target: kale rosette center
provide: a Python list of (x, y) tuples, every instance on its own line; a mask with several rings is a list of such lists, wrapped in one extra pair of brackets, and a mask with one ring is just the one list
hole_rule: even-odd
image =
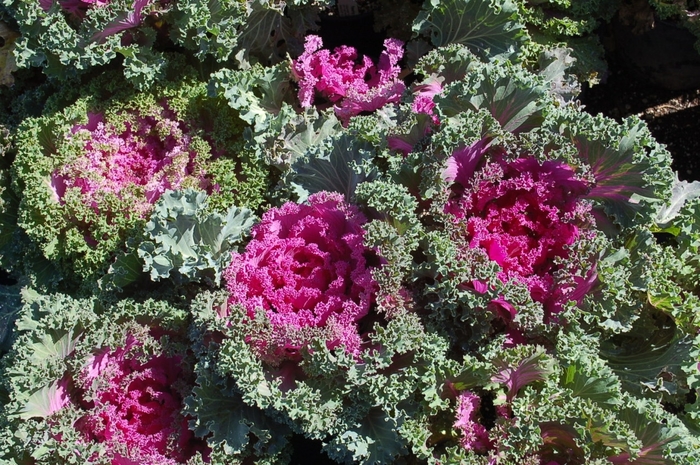
[(82, 381), (87, 388), (96, 383), (101, 386), (91, 397), (89, 412), (78, 421), (76, 427), (90, 440), (110, 445), (116, 459), (137, 459), (151, 463), (175, 464), (184, 463), (198, 452), (206, 453), (207, 447), (204, 441), (196, 438), (188, 428), (188, 419), (182, 414), (183, 400), (189, 393), (192, 387), (186, 380), (189, 376), (183, 366), (181, 357), (155, 356), (144, 362), (137, 356), (128, 353), (131, 346), (139, 344), (132, 339), (125, 347), (96, 355), (84, 372)]
[(451, 198), (446, 206), (446, 211), (454, 215), (456, 221), (463, 225), (463, 238), (470, 248), (479, 248), (501, 267), (497, 277), (504, 283), (516, 281), (526, 285), (533, 300), (542, 303), (551, 315), (569, 296), (557, 289), (556, 274), (562, 262), (570, 257), (572, 248), (585, 230), (593, 223), (590, 215), (591, 205), (582, 199), (589, 191), (588, 183), (577, 176), (573, 169), (563, 162), (551, 160), (540, 163), (532, 155), (508, 161), (501, 153), (479, 167), (482, 147), (478, 144), (458, 152), (449, 160), (448, 177), (454, 176)]
[(78, 189), (85, 204), (97, 210), (103, 206), (103, 196), (112, 194), (124, 199), (130, 192), (133, 197), (133, 209), (138, 216), (143, 216), (151, 210), (153, 204), (166, 190), (179, 188), (187, 177), (193, 174), (196, 152), (190, 148), (191, 139), (181, 122), (169, 116), (167, 110), (163, 109), (162, 114), (157, 117), (149, 116), (137, 116), (131, 121), (125, 121), (123, 131), (106, 122), (101, 114), (88, 114), (88, 124), (74, 126), (69, 137), (86, 136), (83, 155), (57, 169), (51, 176), (52, 186), (57, 197), (61, 202), (69, 189)]
[(359, 351), (360, 339), (356, 326), (357, 322), (369, 312), (377, 287), (366, 260), (366, 254), (370, 251), (363, 245), (365, 219), (356, 207), (345, 203), (340, 194), (321, 192), (310, 197), (307, 204), (287, 203), (281, 207), (269, 210), (252, 230), (252, 238), (243, 254), (234, 253), (232, 263), (224, 275), (230, 295), (229, 305), (241, 305), (251, 323), (262, 310), (269, 325), (268, 330), (252, 331), (247, 340), (261, 358), (271, 363), (277, 363), (286, 359), (298, 359), (302, 348), (308, 345), (313, 337), (322, 337), (329, 349), (344, 345), (349, 352)]

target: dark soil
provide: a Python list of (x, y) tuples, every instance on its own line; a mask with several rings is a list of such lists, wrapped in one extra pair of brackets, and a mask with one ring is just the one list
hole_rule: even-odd
[(604, 82), (586, 89), (581, 94), (580, 99), (589, 113), (594, 114), (600, 113), (618, 120), (627, 116), (636, 115), (646, 121), (655, 139), (666, 146), (673, 158), (672, 168), (678, 172), (680, 179), (689, 181), (700, 180), (700, 88), (680, 90), (670, 90), (649, 83), (644, 76), (624, 64), (611, 52), (607, 58), (609, 69), (609, 74)]

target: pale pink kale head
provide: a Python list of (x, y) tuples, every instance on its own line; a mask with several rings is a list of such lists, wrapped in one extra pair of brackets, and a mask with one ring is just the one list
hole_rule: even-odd
[(446, 181), (453, 182), (451, 198), (446, 206), (446, 211), (453, 214), (456, 221), (464, 224), (465, 238), (469, 247), (483, 249), (490, 259), (502, 267), (498, 276), (503, 283), (513, 280), (526, 284), (534, 301), (544, 304), (548, 316), (560, 309), (562, 303), (571, 299), (576, 291), (572, 289), (570, 296), (557, 289), (554, 275), (560, 269), (557, 260), (568, 258), (572, 246), (591, 223), (590, 205), (582, 200), (589, 190), (588, 183), (578, 178), (572, 168), (560, 161), (547, 161), (540, 163), (533, 157), (525, 157), (514, 160), (507, 160), (504, 153), (492, 153), (491, 161), (485, 161), (484, 156), (488, 150), (485, 141), (480, 141), (453, 154), (443, 175)]
[(387, 39), (384, 43), (384, 49), (376, 66), (366, 55), (359, 59), (355, 48), (347, 46), (336, 47), (333, 52), (322, 48), (322, 41), (320, 37), (310, 34), (306, 39), (304, 53), (292, 63), (292, 73), (299, 86), (299, 100), (303, 108), (308, 108), (319, 98), (333, 104), (336, 114), (343, 123), (347, 124), (350, 118), (363, 112), (372, 112), (389, 103), (398, 103), (405, 89), (405, 84), (399, 78), (401, 68), (397, 65), (403, 56), (403, 42), (397, 39)]
[(204, 187), (203, 177), (194, 168), (195, 151), (190, 147), (191, 139), (183, 123), (176, 119), (165, 108), (158, 117), (135, 115), (125, 123), (122, 130), (105, 121), (101, 114), (88, 114), (88, 124), (74, 126), (67, 138), (81, 137), (85, 139), (81, 156), (55, 170), (52, 176), (52, 185), (58, 200), (62, 202), (67, 190), (76, 188), (80, 191), (82, 202), (98, 212), (103, 212), (105, 195), (114, 194), (131, 205), (131, 213), (141, 217), (150, 212), (152, 206), (167, 189), (178, 189), (185, 179), (190, 176), (201, 177), (200, 185)]
[(249, 344), (262, 359), (276, 365), (284, 360), (298, 360), (301, 355), (300, 351), (314, 339), (324, 340), (328, 349), (343, 346), (349, 353), (356, 353), (360, 348), (361, 341), (357, 326), (358, 321), (368, 313), (375, 297), (377, 286), (365, 256), (372, 253), (364, 246), (364, 218), (357, 208), (344, 202), (342, 194), (321, 192), (309, 197), (307, 204), (287, 203), (280, 208), (270, 209), (253, 229), (252, 238), (243, 254), (234, 253), (232, 262), (224, 275), (230, 295), (229, 305), (241, 305), (251, 323), (259, 311), (264, 312), (269, 323), (267, 330), (252, 330), (248, 337)]
[(461, 391), (457, 397), (457, 402), (456, 419), (453, 426), (460, 432), (460, 444), (465, 449), (480, 453), (484, 453), (493, 448), (492, 442), (489, 438), (487, 429), (479, 422), (480, 397), (469, 391)]
[(181, 357), (154, 356), (144, 361), (136, 349), (140, 343), (131, 338), (124, 347), (113, 350), (105, 350), (94, 356), (83, 371), (80, 381), (84, 390), (92, 393), (89, 403), (85, 406), (88, 412), (76, 423), (76, 427), (88, 440), (105, 444), (113, 465), (144, 463), (162, 465), (174, 465), (186, 462), (198, 452), (209, 455), (205, 441), (196, 438), (188, 428), (188, 419), (182, 414), (183, 400), (192, 389), (191, 373), (182, 366)]

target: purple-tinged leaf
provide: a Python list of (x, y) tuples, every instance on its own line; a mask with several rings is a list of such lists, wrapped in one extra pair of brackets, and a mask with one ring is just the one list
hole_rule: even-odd
[(469, 146), (456, 150), (447, 161), (447, 165), (442, 174), (443, 180), (449, 184), (456, 182), (463, 186), (468, 186), (475, 172), (478, 165), (487, 151), (489, 139), (482, 139)]
[(134, 0), (133, 11), (120, 15), (118, 18), (107, 25), (104, 30), (93, 35), (92, 40), (99, 43), (103, 42), (108, 37), (128, 29), (139, 27), (144, 19), (143, 10), (152, 0)]
[(650, 161), (635, 156), (635, 151), (630, 141), (635, 138), (640, 127), (636, 126), (620, 144), (619, 149), (612, 148), (600, 141), (587, 139), (583, 137), (577, 138), (576, 143), (580, 157), (590, 166), (595, 182), (587, 197), (597, 202), (607, 216), (613, 218), (618, 225), (625, 227), (632, 225), (637, 215), (644, 210), (647, 202), (660, 200), (653, 187), (645, 178), (652, 167)]
[(544, 380), (555, 371), (548, 365), (549, 359), (543, 348), (540, 347), (530, 356), (522, 360), (517, 367), (508, 366), (502, 361), (496, 363), (499, 367), (499, 372), (492, 376), (491, 382), (503, 384), (507, 387), (507, 400), (510, 401), (517, 393), (521, 388), (533, 382)]
[(68, 379), (61, 379), (33, 393), (22, 410), (18, 414), (19, 417), (26, 420), (32, 418), (45, 418), (57, 412), (69, 403), (70, 399), (68, 393)]

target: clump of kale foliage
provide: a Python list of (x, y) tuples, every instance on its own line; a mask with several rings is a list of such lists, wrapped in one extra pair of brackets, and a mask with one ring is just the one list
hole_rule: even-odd
[[(11, 464), (169, 464), (294, 463), (311, 443), (331, 462), (371, 464), (700, 464), (700, 183), (677, 180), (668, 154), (639, 119), (614, 120), (585, 113), (576, 99), (582, 83), (595, 83), (605, 66), (593, 30), (614, 15), (618, 2), (499, 0), (220, 0), (6, 0), (0, 7), (0, 100), (0, 462)], [(356, 15), (375, 30), (360, 35)]]

